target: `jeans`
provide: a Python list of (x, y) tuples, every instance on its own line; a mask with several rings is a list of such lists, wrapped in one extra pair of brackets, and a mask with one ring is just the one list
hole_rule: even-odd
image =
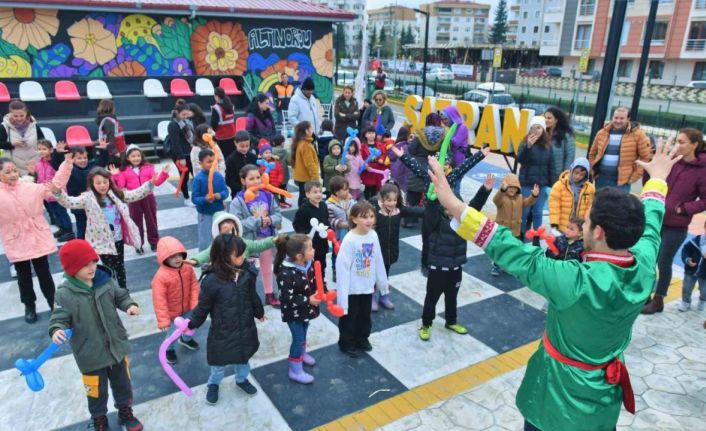
[(33, 306), (37, 298), (33, 289), (32, 266), (33, 266), (38, 279), (40, 288), (49, 305), (52, 310), (54, 305), (55, 285), (51, 273), (48, 261), (48, 256), (43, 256), (34, 259), (22, 261), (13, 262), (17, 273), (18, 286), (20, 291), (20, 298), (22, 303), (28, 306)]
[(657, 260), (658, 272), (658, 277), (656, 285), (656, 295), (663, 297), (667, 295), (668, 288), (672, 278), (672, 265), (674, 257), (679, 248), (686, 239), (687, 233), (687, 229), (674, 229), (663, 226), (661, 230), (661, 242)]
[(446, 324), (451, 325), (456, 324), (457, 314), (457, 297), (462, 278), (462, 269), (447, 271), (430, 268), (428, 273), (426, 293), (424, 303), (422, 318), (422, 322), (424, 326), (431, 326), (436, 314), (436, 305), (442, 293), (444, 294), (445, 304), (445, 312)]
[[(223, 379), (225, 374), (225, 370), (226, 366), (210, 366), (211, 373), (208, 380), (208, 384), (211, 385), (212, 384), (219, 385)], [(235, 377), (236, 383), (241, 383), (245, 381), (249, 375), (250, 369), (249, 362), (244, 364), (233, 364), (235, 373)]]
[(691, 303), (692, 292), (695, 286), (696, 282), (698, 282), (700, 291), (699, 300), (702, 301), (706, 301), (706, 278), (698, 278), (693, 274), (686, 274), (685, 272), (684, 276), (683, 285), (682, 300), (686, 303)]
[(212, 232), (213, 215), (205, 214), (201, 213), (197, 213), (197, 218), (198, 222), (197, 226), (198, 236), (198, 250), (202, 251), (209, 247), (213, 239)]
[(613, 187), (629, 193), (631, 189), (631, 184), (627, 183), (619, 187), (616, 180), (606, 179), (602, 176), (598, 176), (595, 180), (595, 187), (597, 191), (602, 188), (609, 187)]
[[(175, 332), (176, 328), (176, 327), (173, 321), (172, 322), (166, 333), (165, 339), (167, 339)], [(180, 316), (186, 319), (191, 319), (192, 314), (192, 310), (190, 310), (186, 312)], [(192, 340), (192, 336), (186, 335), (187, 334), (182, 334), (181, 338), (186, 341)], [(170, 351), (174, 351), (174, 345), (170, 345), (167, 350)]]
[[(543, 223), (543, 211), (548, 197), (547, 192), (545, 187), (540, 187), (539, 195), (534, 205), (523, 208), (522, 217), (522, 228), (524, 231), (526, 221), (529, 214), (531, 217), (532, 225), (533, 229), (538, 229)], [(522, 186), (521, 188), (523, 197), (529, 197), (532, 191), (532, 186)], [(523, 231), (522, 237), (524, 237), (524, 233)]]
[(306, 340), (309, 323), (307, 322), (287, 322), (289, 328), (292, 336), (292, 341), (290, 346), (289, 357), (291, 359), (298, 359), (303, 356), (306, 344)]
[(67, 210), (56, 201), (51, 202), (45, 201), (45, 206), (49, 214), (51, 219), (55, 220), (55, 225), (64, 231), (73, 232), (73, 227)]

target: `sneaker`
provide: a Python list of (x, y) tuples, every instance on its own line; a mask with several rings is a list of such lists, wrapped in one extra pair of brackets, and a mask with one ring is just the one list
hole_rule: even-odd
[(12, 278), (17, 278), (17, 273), (14, 265), (11, 265), (10, 268), (10, 274)]
[(369, 352), (373, 350), (373, 348), (369, 340), (365, 339), (366, 340), (359, 341), (357, 347), (362, 350), (366, 352)]
[(143, 255), (144, 253), (144, 249), (141, 247), (139, 247), (135, 249), (137, 254), (139, 255)]
[(132, 407), (124, 407), (119, 409), (118, 414), (118, 421), (120, 425), (124, 426), (127, 431), (143, 431), (143, 426), (139, 420), (133, 415)]
[(419, 338), (424, 341), (428, 341), (430, 339), (431, 333), (431, 326), (424, 326), (424, 325), (420, 328), (419, 333)]
[(700, 311), (704, 311), (705, 308), (706, 310), (706, 301), (704, 301), (700, 300), (697, 306), (697, 310)]
[(691, 306), (691, 304), (682, 300), (677, 307), (678, 311), (682, 312), (689, 311)]
[(257, 392), (257, 388), (250, 383), (248, 379), (246, 379), (242, 382), (236, 382), (236, 385), (247, 394), (250, 395), (255, 395)]
[(192, 351), (198, 350), (199, 349), (199, 345), (196, 341), (192, 339), (188, 340), (188, 341), (183, 339), (183, 337), (179, 337), (177, 343)]
[(214, 405), (218, 402), (219, 394), (219, 385), (213, 384), (208, 384), (207, 389), (206, 400), (209, 405)]
[(36, 309), (34, 304), (30, 305), (32, 306), (25, 306), (25, 313), (24, 317), (26, 322), (30, 324), (37, 322), (37, 318)]
[(451, 325), (447, 324), (444, 327), (455, 332), (459, 334), (463, 335), (468, 333), (468, 330), (463, 326), (459, 324), (456, 323)]
[(501, 271), (499, 267), (495, 265), (494, 264), (491, 268), (490, 272), (491, 276), (499, 276), (501, 273)]
[(150, 247), (152, 252), (156, 252), (157, 250), (157, 245), (155, 244), (150, 244)]
[(357, 349), (353, 348), (344, 348), (339, 346), (340, 351), (351, 358), (357, 358), (360, 356), (360, 352)]
[(100, 417), (93, 418), (91, 422), (89, 424), (88, 429), (92, 429), (101, 431), (105, 431), (109, 430), (109, 425), (108, 420), (106, 416), (98, 416)]
[(174, 350), (167, 350), (166, 355), (166, 359), (169, 364), (173, 364), (172, 365), (177, 363), (177, 356)]

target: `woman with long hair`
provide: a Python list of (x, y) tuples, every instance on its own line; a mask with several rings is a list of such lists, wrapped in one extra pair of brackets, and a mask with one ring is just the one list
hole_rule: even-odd
[(360, 116), (360, 112), (357, 100), (353, 95), (355, 90), (352, 86), (345, 86), (341, 95), (336, 99), (333, 110), (335, 120), (334, 137), (342, 143), (348, 138), (347, 127), (356, 128)]
[(252, 101), (247, 110), (247, 129), (251, 136), (251, 143), (256, 146), (262, 138), (266, 139), (271, 144), (276, 132), (274, 119), (270, 107), (270, 100), (264, 93), (258, 93)]
[(552, 152), (554, 164), (555, 176), (552, 181), (556, 183), (561, 173), (569, 169), (575, 157), (575, 135), (568, 116), (562, 109), (554, 106), (549, 106), (544, 113), (546, 125), (546, 130), (550, 137), (552, 146)]
[(305, 183), (312, 180), (320, 180), (320, 168), (316, 150), (313, 144), (313, 129), (311, 125), (308, 121), (302, 121), (295, 126), (295, 134), (293, 141), (291, 152), (291, 160), (293, 168), (293, 172), (292, 177), (299, 188), (300, 192), (298, 202), (300, 206), (306, 199), (304, 188)]
[(217, 143), (221, 150), (226, 159), (234, 150), (234, 140), (236, 132), (234, 106), (231, 100), (226, 94), (224, 88), (217, 87), (214, 92), (215, 103), (211, 108), (211, 126), (215, 132)]

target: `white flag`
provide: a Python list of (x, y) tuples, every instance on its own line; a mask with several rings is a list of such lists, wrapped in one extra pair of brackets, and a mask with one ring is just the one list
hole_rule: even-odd
[(367, 82), (366, 76), (368, 60), (368, 34), (367, 30), (368, 22), (368, 16), (366, 11), (363, 16), (361, 48), (362, 48), (359, 67), (355, 82), (355, 96), (358, 102), (359, 106), (363, 107), (363, 103)]

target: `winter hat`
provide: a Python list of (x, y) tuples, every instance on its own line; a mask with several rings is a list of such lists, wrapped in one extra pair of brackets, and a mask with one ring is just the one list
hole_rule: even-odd
[(130, 154), (131, 151), (136, 150), (141, 151), (141, 148), (138, 146), (134, 144), (130, 144), (127, 148), (125, 153), (126, 157)]
[(544, 117), (542, 116), (534, 116), (531, 120), (529, 126), (530, 130), (533, 126), (538, 125), (542, 127), (542, 129), (546, 131), (546, 122)]
[(301, 90), (315, 90), (315, 87), (313, 79), (311, 77), (307, 77), (303, 82), (301, 86)]
[(264, 144), (259, 147), (259, 155), (262, 156), (265, 152), (270, 151), (270, 152), (272, 151), (272, 147), (268, 144)]
[(258, 150), (264, 146), (267, 145), (268, 145), (269, 147), (270, 143), (266, 138), (261, 138), (258, 142)]
[(94, 261), (98, 261), (99, 257), (94, 249), (87, 241), (80, 239), (75, 239), (69, 241), (60, 248), (59, 255), (60, 261), (63, 268), (67, 275), (74, 277), (77, 272), (90, 263)]

